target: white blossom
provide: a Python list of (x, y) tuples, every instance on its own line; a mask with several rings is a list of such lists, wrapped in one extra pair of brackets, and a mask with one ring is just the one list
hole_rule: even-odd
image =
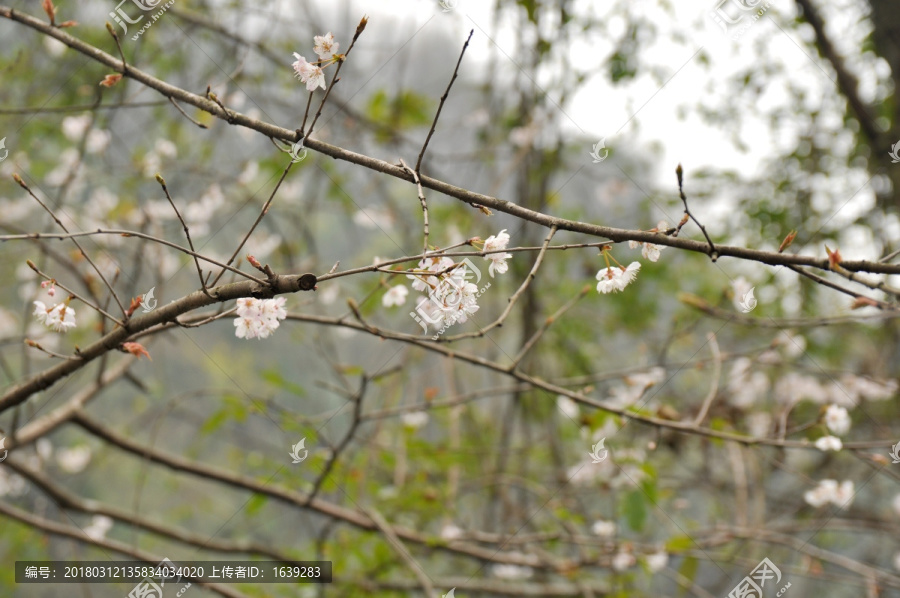
[(90, 538), (96, 540), (103, 539), (108, 531), (113, 527), (113, 520), (107, 516), (101, 515), (93, 515), (91, 524), (88, 527), (84, 528), (84, 533)]
[[(483, 249), (485, 252), (490, 251), (498, 251), (506, 249), (510, 240), (510, 235), (505, 231), (508, 229), (504, 229), (496, 235), (492, 235), (485, 241)], [(505, 252), (503, 253), (492, 253), (483, 257), (491, 262), (489, 269), (489, 273), (492, 278), (495, 271), (501, 274), (507, 272), (508, 266), (505, 261), (513, 256)]]
[(16, 318), (13, 313), (1, 307), (0, 308), (0, 339), (1, 339), (16, 335), (18, 331), (18, 324)]
[(616, 533), (616, 525), (613, 521), (598, 520), (593, 523), (591, 529), (593, 534), (606, 538), (613, 537)]
[(840, 451), (842, 448), (842, 444), (841, 439), (835, 436), (827, 435), (816, 440), (815, 445), (818, 449), (824, 452), (827, 451)]
[(533, 571), (531, 567), (515, 565), (513, 564), (497, 564), (492, 567), (493, 576), (503, 579), (522, 579), (529, 578), (533, 575)]
[(333, 34), (330, 32), (323, 36), (314, 36), (314, 52), (318, 55), (319, 59), (323, 61), (333, 59), (334, 54), (338, 53), (339, 45), (336, 41), (335, 43)]
[(442, 527), (440, 534), (441, 538), (447, 540), (452, 540), (460, 538), (463, 534), (463, 530), (457, 526), (453, 524), (447, 524)]
[(752, 406), (769, 388), (768, 376), (761, 372), (749, 372), (753, 362), (748, 357), (740, 357), (734, 361), (729, 374), (729, 381), (727, 387), (729, 395), (729, 403), (740, 409), (746, 409)]
[(771, 427), (772, 418), (770, 414), (766, 412), (756, 412), (746, 415), (746, 421), (748, 430), (751, 436), (761, 438), (766, 437)]
[(107, 147), (111, 139), (111, 135), (108, 131), (96, 129), (92, 129), (88, 134), (85, 146), (86, 153), (94, 154), (103, 152)]
[(24, 478), (16, 474), (7, 472), (7, 468), (0, 468), (0, 497), (8, 496), (12, 497), (16, 497), (24, 495), (28, 489)]
[(304, 57), (296, 53), (292, 53), (297, 60), (292, 65), (297, 76), (306, 86), (307, 90), (311, 92), (318, 87), (325, 89), (324, 73), (321, 68), (315, 65), (308, 63)]
[(84, 114), (79, 116), (68, 116), (62, 119), (61, 127), (63, 134), (69, 141), (76, 142), (81, 140), (91, 123), (92, 119), (91, 114)]
[(659, 552), (652, 554), (646, 556), (647, 565), (651, 572), (655, 573), (665, 568), (668, 562), (668, 555), (664, 550), (660, 550)]
[(237, 300), (237, 317), (234, 321), (235, 333), (238, 338), (266, 338), (280, 326), (280, 320), (286, 319), (287, 313), (283, 306), (287, 300), (283, 297), (262, 300), (253, 298), (242, 298)]
[(557, 398), (556, 405), (559, 410), (564, 415), (570, 419), (578, 421), (580, 413), (579, 408), (577, 403), (571, 399), (560, 394)]
[(52, 57), (58, 57), (62, 55), (68, 47), (67, 45), (54, 38), (47, 36), (43, 36), (43, 44), (45, 49)]
[(60, 332), (66, 332), (69, 328), (73, 328), (76, 326), (74, 309), (66, 305), (65, 303), (61, 303), (49, 308), (41, 301), (34, 301), (35, 309), (33, 313), (37, 320), (53, 330)]
[(746, 294), (754, 288), (752, 284), (746, 280), (742, 275), (732, 281), (733, 299), (733, 303), (736, 309), (743, 312), (743, 307), (741, 303)]
[[(444, 257), (438, 258), (425, 258), (419, 262), (416, 269), (417, 271), (442, 272), (454, 264), (452, 259)], [(431, 276), (423, 274), (410, 274), (406, 276), (413, 281), (411, 285), (414, 290), (422, 292), (429, 288), (433, 288), (438, 285), (439, 279), (435, 276)]]
[(62, 470), (68, 473), (78, 473), (84, 470), (87, 466), (91, 459), (91, 449), (86, 446), (80, 446), (76, 447), (58, 449), (56, 453), (57, 463)]
[(596, 279), (599, 281), (597, 285), (597, 291), (604, 294), (612, 292), (616, 292), (624, 290), (635, 278), (640, 267), (640, 263), (635, 261), (630, 264), (627, 268), (618, 266), (604, 268), (597, 272)]
[(879, 381), (850, 374), (842, 377), (841, 381), (845, 387), (854, 394), (868, 400), (884, 400), (892, 398), (897, 392), (898, 388), (898, 384), (896, 380)]
[(854, 482), (847, 480), (838, 485), (837, 481), (830, 479), (821, 480), (815, 488), (804, 493), (804, 500), (810, 505), (817, 508), (830, 503), (842, 508), (848, 507), (852, 501), (854, 488)]
[(239, 184), (246, 185), (250, 184), (257, 176), (260, 170), (258, 162), (254, 160), (247, 161), (247, 163), (243, 171), (238, 176), (236, 180)]
[(795, 372), (790, 372), (777, 381), (774, 388), (774, 394), (777, 401), (782, 404), (789, 405), (796, 403), (803, 399), (808, 399), (820, 404), (826, 392), (816, 378)]
[(405, 304), (408, 293), (409, 292), (405, 285), (396, 285), (392, 287), (386, 292), (382, 298), (382, 303), (384, 307), (399, 306)]
[(611, 564), (613, 569), (620, 572), (628, 569), (636, 564), (636, 558), (630, 553), (625, 551), (621, 551), (612, 558)]
[(775, 343), (779, 346), (786, 357), (790, 358), (794, 358), (802, 355), (806, 348), (807, 344), (806, 340), (803, 336), (793, 334), (786, 330), (782, 330), (776, 338)]
[(417, 429), (426, 425), (429, 419), (428, 413), (424, 411), (415, 411), (402, 414), (400, 418), (404, 427), (412, 429)]
[(155, 153), (162, 157), (171, 158), (177, 157), (177, 148), (176, 144), (169, 140), (165, 139), (157, 139), (154, 145), (154, 149)]
[(376, 229), (380, 229), (384, 231), (391, 231), (394, 227), (394, 217), (390, 211), (375, 207), (369, 207), (364, 210), (358, 210), (352, 217), (354, 223), (363, 228), (372, 230)]
[(42, 461), (49, 461), (52, 456), (53, 449), (52, 444), (50, 440), (46, 438), (41, 438), (37, 440), (35, 446), (36, 452), (39, 457)]
[(827, 428), (836, 435), (844, 435), (849, 431), (851, 424), (850, 418), (846, 409), (836, 405), (829, 405), (827, 409), (824, 417)]

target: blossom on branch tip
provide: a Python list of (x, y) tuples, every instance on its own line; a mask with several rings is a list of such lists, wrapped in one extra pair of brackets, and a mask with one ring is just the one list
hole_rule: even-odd
[(322, 69), (314, 64), (308, 63), (304, 57), (296, 53), (292, 53), (297, 59), (292, 65), (297, 76), (305, 84), (308, 91), (312, 92), (318, 87), (325, 89), (324, 73)]
[(631, 283), (635, 278), (640, 268), (640, 263), (635, 261), (630, 264), (627, 268), (622, 266), (610, 267), (604, 268), (597, 272), (596, 279), (599, 281), (597, 285), (597, 291), (604, 294), (621, 291)]
[[(426, 258), (420, 261), (417, 267), (418, 271), (442, 272), (454, 264), (452, 259), (445, 257), (439, 258)], [(434, 288), (440, 282), (436, 276), (430, 276), (411, 274), (406, 277), (413, 280), (411, 285), (415, 291), (425, 292), (428, 287)]]
[(804, 500), (810, 505), (817, 508), (830, 503), (842, 508), (848, 507), (853, 497), (854, 487), (854, 483), (848, 480), (843, 482), (839, 485), (837, 481), (830, 479), (819, 481), (817, 487), (804, 493)]
[(388, 290), (382, 298), (382, 303), (385, 307), (398, 306), (405, 304), (408, 293), (409, 292), (405, 285), (395, 285)]
[(68, 328), (73, 328), (76, 326), (74, 309), (66, 305), (66, 303), (61, 303), (49, 308), (42, 301), (34, 301), (35, 309), (33, 313), (37, 320), (52, 329), (59, 332), (66, 332)]
[(318, 56), (320, 60), (331, 60), (338, 51), (339, 45), (336, 41), (335, 43), (333, 34), (330, 32), (323, 36), (314, 36), (314, 43), (315, 41), (314, 51)]
[(829, 451), (840, 451), (842, 448), (842, 442), (838, 437), (829, 435), (828, 436), (824, 436), (816, 440), (815, 447), (824, 452)]
[[(505, 261), (513, 256), (505, 252), (503, 253), (492, 253), (484, 256), (485, 259), (491, 261), (489, 268), (490, 277), (494, 277), (495, 271), (501, 274), (508, 272), (508, 265)], [(504, 228), (500, 233), (491, 236), (484, 242), (483, 251), (497, 251), (506, 249), (510, 239), (509, 235)]]
[(845, 434), (850, 430), (851, 421), (846, 408), (835, 405), (829, 405), (826, 410), (824, 418), (827, 428), (833, 433), (839, 435)]
[(666, 248), (665, 246), (649, 243), (645, 243), (631, 240), (628, 242), (630, 248), (636, 248), (641, 245), (642, 249), (642, 256), (652, 262), (657, 262), (660, 256), (661, 251)]

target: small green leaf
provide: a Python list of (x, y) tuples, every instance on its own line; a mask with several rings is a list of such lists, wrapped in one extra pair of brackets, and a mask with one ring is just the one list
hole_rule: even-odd
[(252, 515), (261, 509), (265, 505), (268, 500), (268, 496), (261, 494), (256, 493), (248, 501), (245, 509), (248, 515)]
[[(687, 557), (684, 561), (679, 569), (679, 573), (684, 577), (692, 582), (694, 581), (698, 570), (699, 562), (695, 557)], [(680, 591), (679, 596), (685, 596), (689, 590), (689, 586), (683, 586)]]
[(261, 371), (261, 377), (266, 381), (272, 385), (289, 392), (297, 396), (302, 397), (306, 395), (305, 389), (300, 385), (285, 379), (279, 371), (273, 368)]
[(687, 535), (680, 536), (675, 536), (669, 539), (666, 543), (666, 551), (670, 553), (680, 553), (694, 546), (695, 542)]
[(646, 498), (641, 490), (633, 490), (626, 495), (622, 508), (622, 513), (625, 517), (630, 528), (635, 531), (640, 531), (643, 529), (647, 516)]

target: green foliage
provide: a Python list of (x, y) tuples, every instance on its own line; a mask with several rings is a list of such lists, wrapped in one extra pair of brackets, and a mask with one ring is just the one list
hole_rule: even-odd
[(376, 139), (380, 142), (387, 142), (392, 140), (396, 134), (417, 127), (430, 125), (433, 119), (433, 101), (428, 97), (407, 89), (401, 90), (391, 97), (386, 90), (382, 89), (374, 93), (369, 100), (365, 113), (370, 120), (383, 126), (376, 132)]

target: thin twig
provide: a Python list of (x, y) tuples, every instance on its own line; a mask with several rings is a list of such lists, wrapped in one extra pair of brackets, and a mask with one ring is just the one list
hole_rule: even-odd
[(515, 368), (549, 328), (555, 322), (561, 317), (591, 290), (591, 285), (586, 285), (579, 293), (564, 304), (555, 312), (551, 316), (547, 317), (541, 325), (523, 346), (513, 360), (512, 367)]
[[(331, 82), (328, 86), (322, 99), (319, 105), (315, 116), (310, 126), (309, 131), (304, 133), (304, 139), (308, 138), (313, 132), (316, 124), (322, 112), (324, 105), (327, 101), (335, 84), (339, 81), (339, 73), (347, 57), (354, 47), (357, 40), (365, 28), (367, 23), (368, 19), (364, 16), (359, 23), (350, 45), (347, 50), (339, 60), (333, 77)], [(306, 120), (306, 116), (304, 116), (304, 125)]]
[[(648, 242), (710, 255), (709, 243), (639, 231), (621, 229), (556, 217), (541, 213), (511, 202), (472, 191), (427, 176), (421, 175), (422, 186), (455, 198), (474, 207), (491, 208), (546, 227), (556, 224), (559, 229), (606, 238), (616, 242), (629, 241)], [(232, 111), (226, 112), (212, 100), (162, 81), (134, 67), (129, 67), (129, 74), (132, 79), (168, 97), (172, 97), (233, 123), (285, 141), (294, 142), (298, 136), (296, 130), (287, 129)], [(3, 7), (0, 11), (0, 16), (20, 23), (64, 43), (69, 47), (110, 68), (120, 68), (119, 60), (83, 41), (26, 14)], [(723, 245), (715, 247), (719, 257), (728, 256), (770, 265), (787, 265), (808, 266), (824, 270), (829, 269), (827, 259)], [(409, 174), (399, 166), (310, 138), (305, 145), (310, 150), (403, 180), (409, 180)], [(900, 274), (900, 265), (860, 260), (841, 262), (844, 269), (877, 273)]]
[(882, 301), (870, 298), (861, 294), (845, 288), (822, 277), (809, 272), (803, 268), (791, 265), (788, 265), (787, 268), (800, 274), (820, 284), (834, 289), (838, 291), (858, 299), (862, 298), (870, 305), (879, 309), (888, 310), (897, 310), (897, 307)]
[[(256, 228), (268, 211), (271, 204), (277, 192), (290, 170), (294, 163), (293, 161), (289, 161), (276, 185), (265, 203), (256, 219), (226, 264), (230, 265), (235, 259)], [(217, 275), (212, 284), (214, 286), (224, 273), (224, 270)]]
[(413, 179), (417, 187), (418, 196), (423, 212), (423, 247), (422, 260), (424, 260), (428, 251), (429, 228), (429, 224), (427, 203), (418, 173), (417, 171), (413, 171), (401, 158), (400, 162), (401, 166), (409, 172)]
[(193, 323), (185, 323), (181, 321), (176, 317), (173, 321), (181, 327), (186, 328), (196, 328), (217, 320), (230, 316), (236, 312), (238, 308), (233, 308)]
[(261, 284), (266, 284), (264, 280), (200, 254), (161, 238), (135, 231), (118, 229), (96, 229), (98, 230), (64, 234), (52, 233), (30, 233), (18, 235), (0, 235), (0, 241), (13, 240), (67, 239), (98, 234), (120, 235), (126, 237), (136, 237), (159, 243), (200, 259), (204, 261), (225, 269)]
[(702, 404), (700, 411), (695, 419), (694, 424), (698, 426), (703, 422), (714, 399), (718, 392), (721, 370), (722, 360), (720, 351), (715, 334), (711, 331), (707, 336), (714, 363), (713, 374), (710, 389)]
[[(155, 178), (162, 188), (166, 197), (183, 227), (187, 241), (192, 252), (195, 251), (190, 235), (189, 228), (171, 197), (164, 179), (158, 172)], [(196, 254), (193, 258), (198, 274), (202, 291), (209, 296), (208, 290), (204, 280), (204, 276)]]
[(40, 270), (30, 259), (25, 262), (31, 269), (46, 280), (51, 281), (57, 286), (65, 291), (72, 297), (83, 303), (114, 322), (120, 326), (125, 326), (124, 321), (118, 319), (107, 312), (98, 305), (94, 304), (77, 293)]
[(397, 536), (381, 514), (377, 510), (374, 506), (370, 506), (366, 511), (369, 516), (375, 524), (388, 540), (389, 543), (412, 571), (417, 578), (424, 592), (425, 598), (430, 598), (434, 596), (434, 590), (431, 580), (422, 568), (415, 560)]
[(431, 127), (421, 150), (416, 163), (415, 172), (420, 173), (422, 162), (429, 142), (433, 135), (444, 104), (449, 95), (450, 90), (457, 77), (461, 62), (475, 29), (472, 29), (464, 44), (457, 63), (450, 81), (444, 93), (441, 97), (437, 111)]
[[(680, 197), (683, 202), (685, 215), (691, 218), (696, 223), (703, 233), (709, 245), (710, 250), (709, 254), (712, 261), (715, 262), (719, 256), (715, 246), (708, 234), (705, 227), (699, 222), (689, 210), (687, 200), (683, 190), (683, 170), (681, 164), (679, 163), (676, 169), (676, 173), (677, 177)], [(677, 227), (680, 232), (681, 224)]]
[[(80, 251), (82, 255), (102, 280), (109, 290), (127, 320), (128, 318), (127, 312), (118, 297), (113, 288), (101, 271), (77, 241), (72, 237), (73, 242)], [(25, 189), (28, 194), (37, 201), (46, 212), (52, 217), (59, 227), (63, 229), (67, 234), (69, 231), (52, 210), (47, 206), (34, 194), (30, 188), (18, 174), (14, 174), (13, 177), (20, 186)]]
[(341, 454), (352, 441), (356, 431), (362, 420), (361, 414), (363, 401), (369, 380), (368, 376), (363, 375), (360, 382), (360, 386), (357, 392), (351, 399), (354, 404), (353, 417), (350, 428), (340, 443), (333, 451), (329, 459), (317, 478), (312, 489), (305, 504), (309, 506), (317, 496), (322, 486), (336, 464)]
[(112, 25), (108, 22), (106, 22), (106, 28), (115, 41), (118, 51), (122, 61), (122, 71), (123, 75), (127, 75), (128, 66), (121, 45), (119, 38)]
[(24, 340), (25, 344), (29, 346), (39, 350), (53, 357), (69, 360), (78, 361), (83, 358), (76, 356), (74, 357), (61, 354), (51, 351), (45, 348), (35, 341), (27, 339)]
[(168, 99), (175, 108), (186, 118), (191, 122), (196, 125), (200, 128), (204, 129), (208, 129), (207, 125), (199, 122), (186, 113), (176, 101), (170, 96)]

